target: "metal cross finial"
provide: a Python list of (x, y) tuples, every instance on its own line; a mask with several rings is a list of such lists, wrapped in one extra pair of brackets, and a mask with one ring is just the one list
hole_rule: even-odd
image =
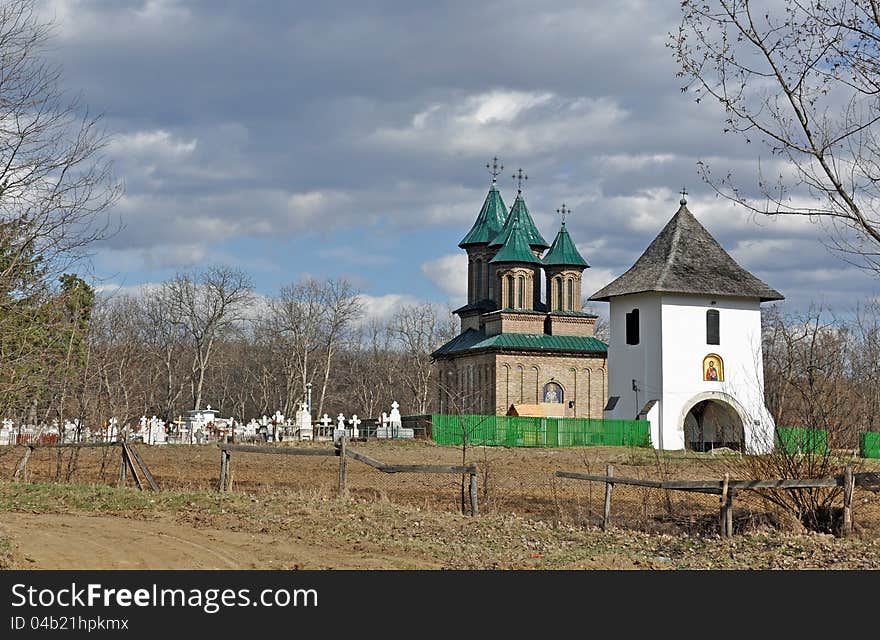
[(688, 194), (688, 193), (685, 187), (684, 186), (680, 192), (681, 196), (682, 196), (679, 204), (683, 206), (687, 204), (687, 202), (686, 198)]
[(517, 172), (512, 176), (517, 183), (518, 189), (518, 193), (521, 193), (522, 187), (523, 182), (527, 180), (528, 176), (524, 174), (522, 169), (520, 167)]
[(488, 170), (492, 176), (492, 183), (495, 184), (497, 180), (497, 176), (502, 172), (504, 168), (503, 164), (498, 164), (498, 157), (494, 157), (491, 165), (488, 163), (485, 165)]
[(556, 210), (559, 215), (560, 213), (562, 224), (565, 225), (566, 216), (571, 213), (571, 210), (567, 208), (565, 204), (563, 203), (560, 208)]

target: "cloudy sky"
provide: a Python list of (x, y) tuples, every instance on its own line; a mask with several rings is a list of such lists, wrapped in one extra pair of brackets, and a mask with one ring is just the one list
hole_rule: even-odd
[(161, 280), (180, 270), (220, 262), (250, 271), (260, 292), (267, 295), (305, 275), (346, 277), (369, 296), (375, 312), (402, 300), (461, 303), (466, 293), (464, 252), (456, 248), (480, 209), (490, 178), (483, 165), (496, 154), (506, 166), (498, 184), (509, 207), (516, 193), (510, 173), (521, 166), (529, 177), (523, 195), (548, 242), (559, 226), (555, 211), (564, 201), (573, 211), (568, 228), (591, 267), (584, 290), (592, 293), (628, 268), (676, 211), (682, 185), (690, 191), (689, 208), (740, 263), (787, 296), (790, 308), (821, 302), (842, 308), (875, 294), (876, 280), (827, 252), (819, 240), (823, 229), (802, 221), (755, 219), (714, 196), (698, 177), (696, 163), (703, 159), (718, 172), (752, 172), (759, 149), (724, 134), (720, 109), (681, 92), (666, 34), (678, 27), (679, 1), (628, 0), (528, 2), (236, 2), (221, 0), (43, 0), (42, 10), (58, 24), (50, 55), (63, 64), (66, 88), (80, 92), (92, 110), (103, 112), (116, 173), (125, 182), (125, 195), (116, 208), (124, 229), (95, 249), (94, 270), (102, 285), (132, 287)]

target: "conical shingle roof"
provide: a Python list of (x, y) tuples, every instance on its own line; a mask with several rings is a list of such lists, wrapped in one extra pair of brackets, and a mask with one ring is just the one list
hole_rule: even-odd
[(644, 292), (657, 292), (746, 297), (756, 297), (763, 301), (782, 300), (784, 296), (744, 269), (728, 254), (691, 213), (683, 200), (678, 211), (631, 268), (617, 279), (589, 298), (594, 301), (608, 301), (611, 297)]
[(508, 215), (503, 227), (494, 239), (489, 244), (490, 247), (500, 246), (506, 244), (511, 233), (514, 221), (518, 221), (519, 225), (527, 240), (528, 245), (536, 249), (546, 250), (549, 246), (546, 241), (538, 230), (529, 212), (524, 200), (520, 194), (518, 194), (509, 215)]
[(507, 209), (500, 192), (493, 181), (480, 212), (471, 229), (458, 245), (461, 249), (473, 244), (487, 244), (496, 237), (503, 227), (507, 213)]
[(571, 266), (590, 267), (584, 259), (578, 251), (567, 230), (565, 222), (562, 222), (562, 225), (553, 242), (548, 253), (543, 257), (542, 261), (545, 266)]

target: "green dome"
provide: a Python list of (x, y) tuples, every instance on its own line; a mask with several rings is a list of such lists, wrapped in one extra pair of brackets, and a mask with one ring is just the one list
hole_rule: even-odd
[(553, 242), (547, 255), (543, 257), (542, 261), (545, 266), (573, 266), (590, 267), (584, 259), (578, 251), (567, 230), (565, 223), (564, 221)]
[(518, 194), (513, 206), (502, 229), (494, 239), (489, 244), (490, 247), (501, 246), (507, 243), (512, 231), (513, 223), (517, 220), (528, 245), (535, 249), (543, 250), (548, 248), (548, 244), (538, 230), (529, 212), (522, 196)]
[(504, 245), (490, 261), (492, 263), (512, 262), (541, 264), (541, 260), (536, 257), (528, 243), (528, 240), (525, 232), (520, 226), (518, 220), (514, 220)]
[(477, 219), (468, 233), (461, 241), (458, 246), (462, 248), (475, 244), (487, 244), (496, 237), (504, 225), (507, 209), (501, 195), (493, 181)]

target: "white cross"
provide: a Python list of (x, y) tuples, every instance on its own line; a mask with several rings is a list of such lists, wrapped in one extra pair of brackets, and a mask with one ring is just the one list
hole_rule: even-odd
[(393, 401), (391, 406), (393, 411), (398, 409), (400, 405), (395, 401)]
[(353, 426), (354, 430), (357, 430), (359, 425), (362, 421), (358, 418), (356, 414), (354, 414), (350, 420), (347, 422)]
[(322, 418), (319, 422), (325, 429), (329, 427), (329, 426), (332, 421), (332, 419), (330, 419), (326, 413), (324, 413)]
[(345, 418), (344, 414), (340, 413), (337, 417), (337, 428), (340, 429), (345, 429)]

